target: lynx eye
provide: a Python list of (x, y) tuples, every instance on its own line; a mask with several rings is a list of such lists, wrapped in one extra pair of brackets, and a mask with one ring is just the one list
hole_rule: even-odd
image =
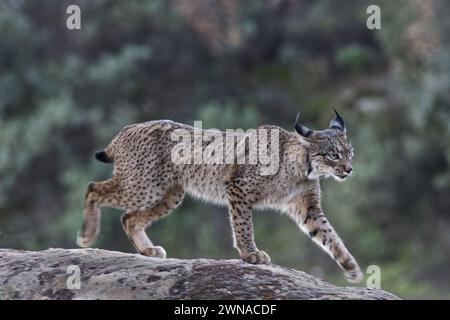
[(327, 156), (329, 159), (334, 161), (339, 159), (339, 155), (336, 153), (330, 153), (332, 154), (328, 154)]

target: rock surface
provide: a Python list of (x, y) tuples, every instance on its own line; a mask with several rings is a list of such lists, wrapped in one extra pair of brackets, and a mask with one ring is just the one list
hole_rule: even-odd
[[(139, 255), (96, 249), (51, 249), (36, 252), (0, 249), (0, 299), (399, 299), (394, 295), (383, 291), (357, 287), (338, 287), (303, 272), (275, 265), (251, 265), (238, 260), (220, 260), (200, 259), (190, 260), (150, 258)], [(77, 269), (80, 275), (77, 283)], [(79, 283), (81, 289), (75, 289)]]

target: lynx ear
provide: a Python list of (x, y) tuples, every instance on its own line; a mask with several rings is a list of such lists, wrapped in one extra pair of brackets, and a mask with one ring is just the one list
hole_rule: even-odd
[(344, 123), (344, 121), (340, 115), (338, 113), (334, 107), (333, 109), (336, 115), (334, 119), (331, 120), (330, 124), (330, 128), (332, 129), (336, 129), (344, 132), (346, 131)]
[(300, 113), (298, 113), (296, 118), (295, 125), (295, 129), (298, 134), (304, 137), (308, 137), (314, 132), (308, 128), (307, 127), (302, 125), (299, 123), (299, 119)]

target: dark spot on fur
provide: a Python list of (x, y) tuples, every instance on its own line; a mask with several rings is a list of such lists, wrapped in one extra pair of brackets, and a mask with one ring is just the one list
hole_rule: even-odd
[(319, 229), (315, 229), (313, 230), (310, 232), (309, 233), (310, 238), (311, 237), (315, 237), (319, 231)]

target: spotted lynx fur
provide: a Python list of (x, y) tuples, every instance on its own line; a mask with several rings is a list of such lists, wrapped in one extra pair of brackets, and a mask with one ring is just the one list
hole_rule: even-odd
[(167, 254), (162, 247), (154, 245), (147, 236), (145, 229), (154, 222), (167, 215), (181, 203), (186, 193), (210, 202), (228, 206), (235, 247), (244, 261), (255, 264), (270, 264), (270, 257), (256, 246), (253, 233), (252, 208), (271, 208), (288, 214), (306, 234), (332, 257), (343, 271), (347, 281), (358, 282), (362, 279), (362, 273), (357, 263), (323, 213), (320, 202), (321, 198), (319, 179), (331, 177), (341, 181), (351, 174), (353, 150), (347, 139), (343, 119), (336, 113), (336, 117), (332, 120), (328, 129), (321, 131), (312, 131), (296, 121), (294, 133), (275, 126), (262, 126), (258, 129), (279, 129), (279, 169), (275, 175), (260, 175), (260, 164), (175, 164), (171, 158), (171, 151), (177, 143), (170, 137), (174, 130), (183, 129), (193, 133), (193, 127), (167, 120), (145, 122), (124, 127), (104, 151), (96, 153), (96, 159), (105, 162), (114, 162), (113, 178), (105, 181), (89, 183), (86, 193), (82, 227), (78, 235), (77, 244), (82, 247), (91, 246), (100, 230), (100, 208), (105, 207), (121, 208), (127, 210), (121, 219), (124, 230), (138, 252), (147, 256), (164, 258)]

